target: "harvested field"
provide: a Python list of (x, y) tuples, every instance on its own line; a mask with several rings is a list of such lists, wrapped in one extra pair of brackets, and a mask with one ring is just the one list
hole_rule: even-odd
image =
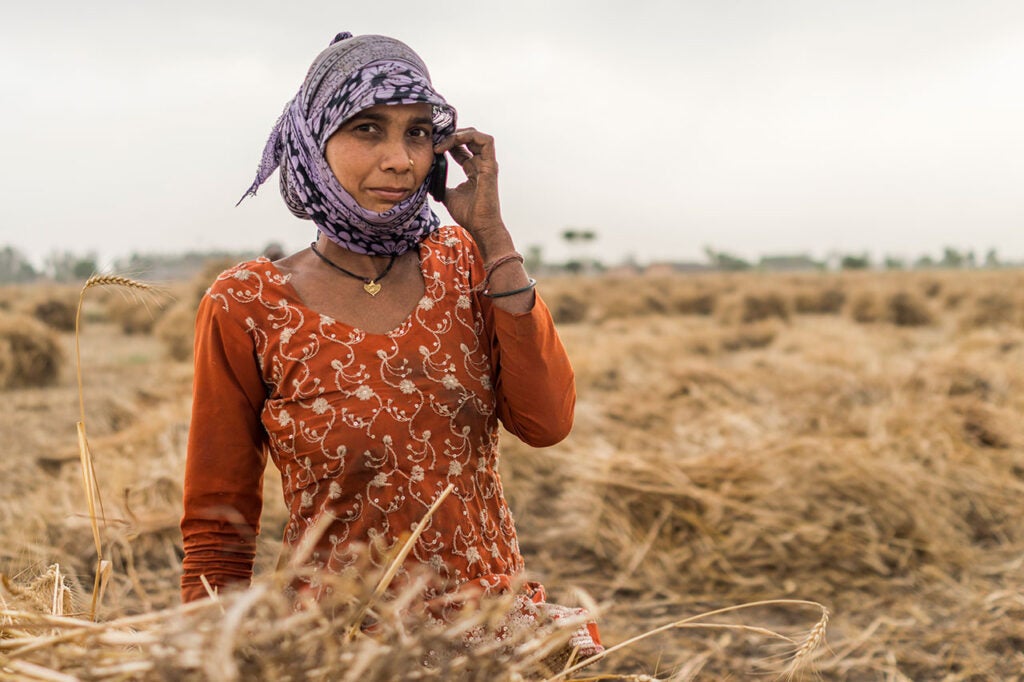
[[(804, 653), (826, 680), (1024, 680), (1024, 293), (1021, 271), (919, 273), (705, 274), (666, 278), (549, 278), (541, 283), (576, 368), (579, 397), (575, 432), (559, 446), (535, 451), (505, 436), (502, 470), (528, 567), (558, 601), (597, 608), (606, 645), (704, 612), (764, 600), (812, 600), (830, 608), (826, 647)], [(530, 641), (513, 641), (477, 653), (451, 652), (461, 636), (402, 619), (391, 602), (374, 610), (383, 625), (377, 636), (346, 639), (368, 598), (366, 584), (339, 584), (331, 618), (320, 608), (291, 613), (278, 596), (273, 568), (285, 515), (273, 473), (268, 476), (257, 587), (248, 593), (184, 609), (177, 607), (181, 551), (177, 527), (190, 391), (186, 329), (194, 305), (196, 284), (182, 284), (157, 331), (134, 323), (111, 292), (87, 301), (82, 345), (86, 406), (92, 454), (107, 521), (102, 539), (111, 574), (94, 624), (87, 619), (97, 559), (81, 478), (75, 428), (79, 408), (72, 362), (59, 364), (49, 386), (11, 385), (0, 419), (6, 450), (0, 465), (0, 574), (0, 679), (360, 679), (517, 679), (550, 676), (557, 665)], [(756, 679), (781, 670), (807, 636), (821, 637), (819, 609), (776, 603), (714, 617), (725, 629), (672, 628), (612, 654), (569, 678)], [(32, 312), (31, 301), (62, 300), (60, 295), (21, 288), (0, 294), (11, 310)], [(39, 326), (58, 341), (60, 357), (72, 359), (74, 337)], [(466, 627), (494, 628), (499, 610), (484, 609)], [(739, 625), (784, 633), (789, 643)]]

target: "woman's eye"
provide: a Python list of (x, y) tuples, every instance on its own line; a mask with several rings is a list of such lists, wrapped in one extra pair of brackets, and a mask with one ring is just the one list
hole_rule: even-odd
[(431, 130), (424, 128), (414, 128), (409, 131), (410, 136), (422, 138), (431, 136), (432, 132)]

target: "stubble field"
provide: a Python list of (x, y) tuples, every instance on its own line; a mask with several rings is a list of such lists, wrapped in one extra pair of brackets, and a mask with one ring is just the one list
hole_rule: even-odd
[[(534, 451), (505, 436), (501, 469), (529, 570), (560, 601), (597, 607), (606, 645), (708, 611), (763, 600), (811, 600), (829, 607), (827, 645), (808, 655), (824, 680), (1024, 680), (1024, 285), (1024, 272), (829, 273), (546, 278), (540, 284), (575, 366), (579, 396), (575, 432), (559, 446)], [(273, 605), (178, 610), (180, 493), (190, 397), (189, 330), (200, 283), (171, 286), (175, 299), (160, 309), (151, 297), (134, 300), (116, 287), (87, 292), (81, 341), (88, 437), (106, 518), (101, 540), (111, 571), (94, 626), (86, 627), (97, 561), (75, 427), (79, 412), (68, 312), (79, 290), (33, 287), (0, 289), (0, 428), (4, 448), (0, 463), (0, 610), (0, 679), (450, 679), (513, 679), (530, 672), (519, 650), (467, 663), (456, 676), (418, 665), (416, 632), (353, 645), (361, 653), (344, 676), (302, 666), (327, 645), (288, 639), (296, 633), (262, 632)], [(652, 675), (665, 679), (741, 679), (779, 670), (820, 618), (820, 610), (794, 604), (773, 604), (708, 619), (727, 628), (674, 628), (613, 653), (575, 677)], [(259, 570), (270, 575), (285, 514), (269, 474)], [(216, 638), (242, 622), (248, 637)], [(787, 645), (754, 627), (785, 633), (796, 641)], [(330, 626), (308, 621), (309, 633)]]

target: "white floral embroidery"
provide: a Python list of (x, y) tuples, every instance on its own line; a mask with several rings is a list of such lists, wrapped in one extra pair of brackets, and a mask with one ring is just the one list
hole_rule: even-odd
[[(253, 342), (262, 378), (268, 389), (264, 418), (274, 461), (279, 465), (291, 514), (284, 532), (285, 543), (296, 546), (321, 512), (335, 519), (309, 557), (313, 570), (342, 574), (353, 567), (352, 543), (377, 539), (390, 546), (400, 530), (415, 526), (429, 504), (451, 482), (458, 492), (445, 502), (444, 525), (422, 534), (409, 561), (427, 564), (459, 585), (486, 575), (511, 575), (522, 571), (522, 557), (493, 462), (497, 436), (485, 320), (471, 293), (472, 245), (462, 233), (445, 227), (424, 241), (422, 263), (426, 292), (403, 324), (386, 334), (368, 334), (290, 300), (271, 263), (231, 270), (233, 290), (223, 280), (215, 291), (233, 320), (245, 320), (245, 330)], [(425, 386), (448, 389), (424, 393)]]

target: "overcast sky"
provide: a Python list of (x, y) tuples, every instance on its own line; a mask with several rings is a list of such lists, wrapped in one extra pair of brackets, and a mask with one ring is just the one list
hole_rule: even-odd
[(1024, 3), (1019, 0), (737, 0), (485, 2), (213, 2), (201, 0), (166, 2), (55, 0), (7, 5), (0, 28), (0, 244), (14, 244), (38, 264), (51, 250), (96, 251), (103, 262), (134, 252), (261, 248), (272, 239), (299, 250), (313, 238), (313, 226), (287, 213), (273, 177), (255, 199), (233, 206), (253, 177), (266, 136), (312, 60), (337, 31), (390, 34), (408, 43), (425, 58), (437, 88), (460, 112), (460, 122), (492, 133), (497, 139), (505, 217), (521, 248), (539, 244), (551, 260), (570, 254), (559, 236), (567, 228), (588, 228), (600, 235), (590, 252), (607, 260), (702, 259), (704, 245), (750, 258), (769, 253), (870, 251), (874, 256), (936, 254), (946, 245), (1024, 260)]

